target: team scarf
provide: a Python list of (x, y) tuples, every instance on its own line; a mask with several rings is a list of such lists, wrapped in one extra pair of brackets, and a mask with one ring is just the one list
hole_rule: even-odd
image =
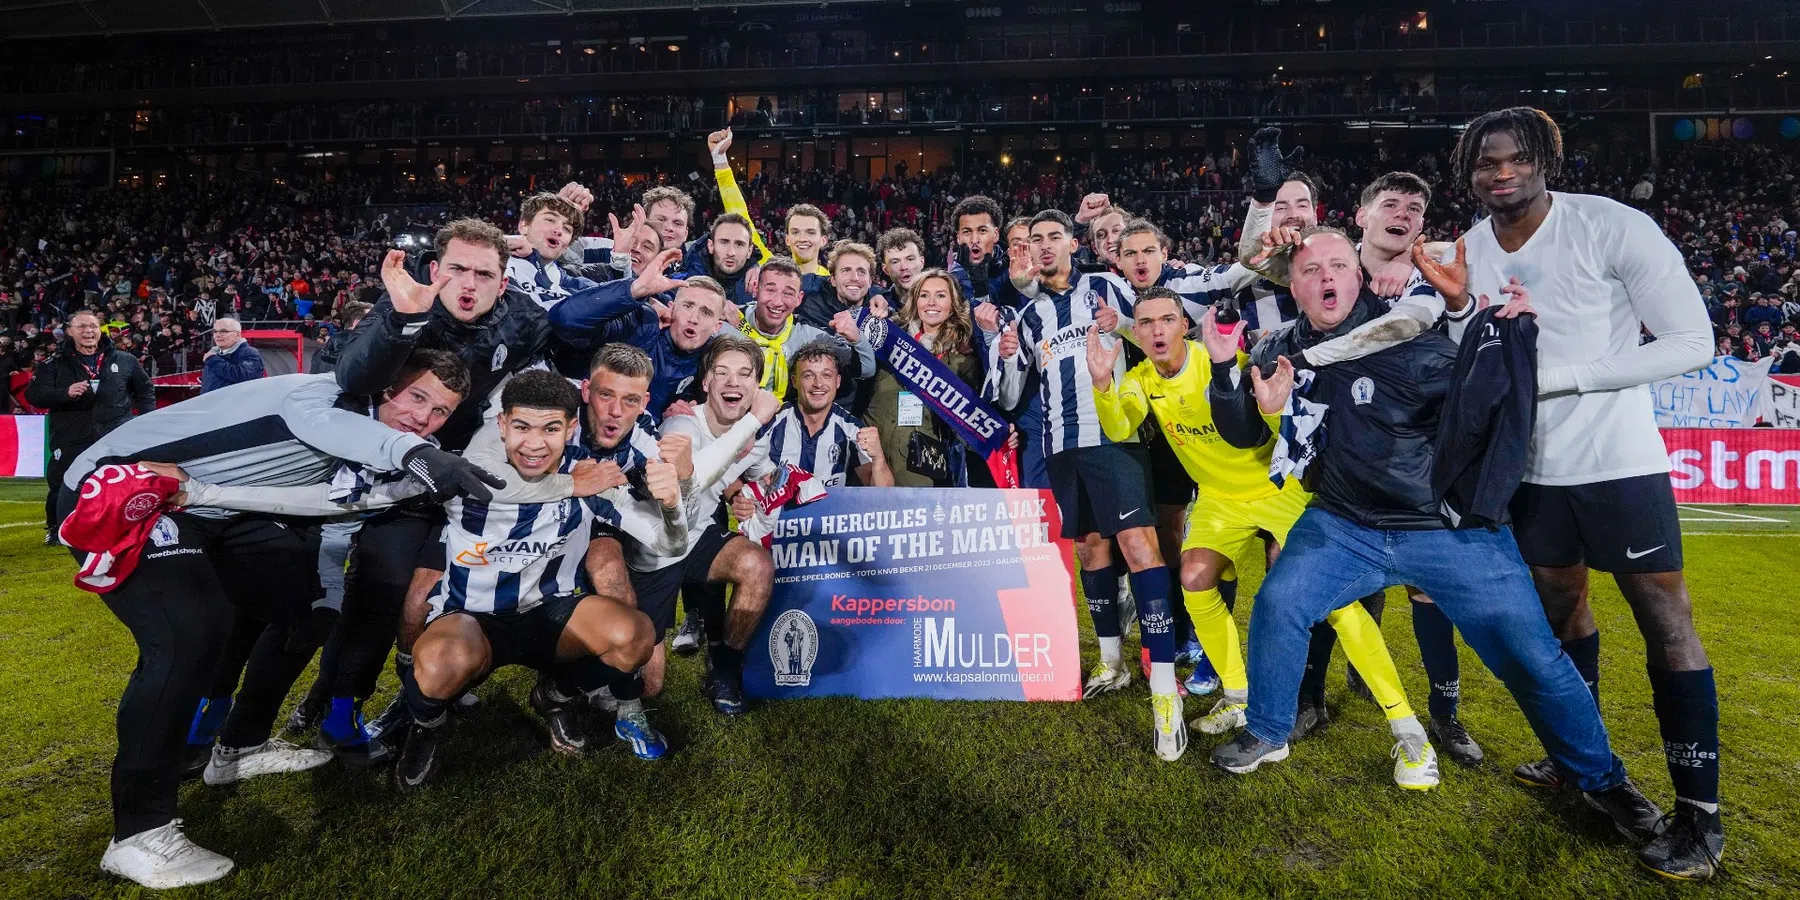
[(984, 400), (933, 353), (912, 336), (886, 319), (871, 316), (865, 305), (858, 313), (857, 324), (867, 338), (878, 360), (904, 388), (930, 406), (939, 419), (947, 423), (961, 440), (984, 457), (997, 486), (1004, 488), (1020, 487), (1016, 450), (1008, 446), (1008, 423), (998, 410)]
[(775, 336), (764, 336), (753, 321), (746, 323), (748, 327), (743, 329), (744, 336), (760, 347), (763, 355), (765, 378), (764, 388), (769, 390), (778, 398), (785, 398), (788, 390), (789, 374), (784, 349), (795, 327), (795, 317), (790, 314), (781, 330)]

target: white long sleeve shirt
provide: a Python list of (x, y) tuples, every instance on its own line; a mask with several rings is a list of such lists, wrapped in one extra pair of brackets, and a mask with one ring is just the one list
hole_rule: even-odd
[[(1573, 485), (1669, 472), (1667, 453), (1656, 424), (1650, 383), (1704, 367), (1712, 358), (1711, 323), (1679, 252), (1648, 215), (1601, 196), (1552, 192), (1552, 209), (1532, 237), (1514, 253), (1500, 248), (1490, 219), (1477, 224), (1466, 236), (1470, 293), (1498, 299), (1509, 277), (1518, 277), (1528, 290), (1538, 323), (1538, 408), (1524, 481), (1545, 485)], [(1640, 327), (1647, 326), (1658, 340), (1640, 345)]]

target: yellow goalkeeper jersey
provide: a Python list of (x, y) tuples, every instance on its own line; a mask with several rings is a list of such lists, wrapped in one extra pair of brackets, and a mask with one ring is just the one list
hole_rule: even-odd
[[(1099, 421), (1108, 438), (1116, 442), (1127, 440), (1149, 413), (1154, 413), (1159, 426), (1188, 474), (1193, 478), (1202, 493), (1231, 500), (1259, 500), (1282, 491), (1268, 478), (1275, 440), (1273, 436), (1257, 449), (1237, 449), (1218, 435), (1206, 394), (1211, 378), (1211, 362), (1203, 345), (1188, 339), (1186, 364), (1175, 376), (1164, 378), (1149, 359), (1135, 365), (1106, 392), (1095, 391)], [(1279, 417), (1266, 417), (1273, 433)], [(1295, 489), (1299, 489), (1298, 480), (1289, 480)], [(1239, 353), (1240, 367), (1246, 357)]]

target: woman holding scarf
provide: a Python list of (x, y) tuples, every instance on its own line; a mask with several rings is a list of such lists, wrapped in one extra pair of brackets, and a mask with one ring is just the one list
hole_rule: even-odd
[[(980, 459), (970, 466), (964, 444), (923, 399), (908, 391), (885, 363), (878, 370), (865, 420), (879, 430), (885, 454), (897, 487), (931, 487), (992, 486), (992, 477)], [(982, 359), (969, 304), (954, 276), (938, 267), (921, 273), (892, 324), (904, 329), (977, 394), (982, 381)]]

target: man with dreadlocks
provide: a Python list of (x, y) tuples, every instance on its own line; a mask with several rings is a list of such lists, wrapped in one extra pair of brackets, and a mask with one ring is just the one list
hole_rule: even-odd
[[(1548, 191), (1564, 160), (1561, 134), (1547, 113), (1521, 106), (1482, 115), (1470, 124), (1454, 150), (1455, 177), (1468, 187), (1489, 215), (1458, 242), (1455, 260), (1445, 265), (1416, 250), (1414, 261), (1444, 297), (1495, 296), (1513, 279), (1529, 288), (1539, 327), (1536, 417), (1524, 479), (1510, 507), (1518, 542), (1553, 628), (1598, 699), (1598, 632), (1588, 599), (1589, 568), (1613, 573), (1646, 641), (1649, 681), (1678, 803), (1638, 858), (1647, 868), (1670, 879), (1701, 880), (1716, 874), (1724, 842), (1718, 792), (1718, 704), (1713, 671), (1693, 625), (1691, 603), (1682, 570), (1681, 536), (1664, 444), (1655, 422), (1650, 383), (1704, 367), (1711, 359), (1709, 320), (1678, 250), (1646, 214), (1605, 197)], [(1520, 765), (1514, 776), (1524, 784), (1557, 788), (1568, 780), (1548, 761)], [(1657, 340), (1640, 345), (1640, 329), (1647, 327)]]

